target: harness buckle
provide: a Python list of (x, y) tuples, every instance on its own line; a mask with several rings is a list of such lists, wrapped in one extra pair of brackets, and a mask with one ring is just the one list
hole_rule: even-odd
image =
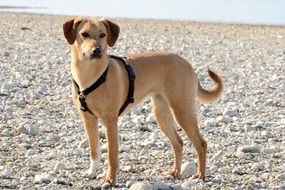
[(89, 110), (88, 109), (86, 103), (86, 97), (82, 92), (79, 96), (80, 107), (80, 111), (81, 110), (85, 112)]

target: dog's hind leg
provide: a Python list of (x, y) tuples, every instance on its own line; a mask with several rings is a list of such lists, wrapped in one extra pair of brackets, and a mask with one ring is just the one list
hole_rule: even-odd
[(172, 148), (174, 152), (174, 164), (173, 168), (169, 174), (175, 177), (178, 177), (180, 174), (182, 159), (183, 146), (183, 142), (177, 133), (175, 126), (175, 122), (172, 114), (167, 103), (164, 98), (160, 95), (154, 95), (152, 98), (153, 107), (153, 111), (158, 124), (160, 128), (169, 140), (171, 142)]
[(184, 102), (184, 104), (172, 104), (172, 108), (177, 122), (182, 127), (189, 138), (192, 142), (195, 148), (198, 155), (198, 170), (196, 174), (192, 177), (195, 178), (203, 179), (205, 178), (206, 156), (207, 148), (207, 144), (206, 142), (201, 135), (199, 131), (195, 110), (196, 108), (195, 104), (193, 102), (181, 101), (180, 99), (180, 102)]

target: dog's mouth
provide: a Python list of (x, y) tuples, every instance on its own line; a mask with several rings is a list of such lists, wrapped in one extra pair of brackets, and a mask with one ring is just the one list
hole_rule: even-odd
[(91, 53), (90, 59), (99, 59), (103, 56), (100, 54), (96, 55), (92, 54)]
[(83, 51), (83, 56), (90, 59), (100, 59), (102, 56), (102, 54), (91, 54), (89, 55), (84, 52)]

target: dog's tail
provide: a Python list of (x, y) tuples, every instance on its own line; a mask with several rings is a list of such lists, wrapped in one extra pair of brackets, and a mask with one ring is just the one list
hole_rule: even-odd
[(208, 70), (208, 73), (211, 78), (214, 82), (214, 88), (211, 90), (209, 90), (203, 89), (199, 81), (198, 84), (198, 91), (197, 95), (199, 100), (203, 102), (208, 103), (212, 102), (219, 98), (223, 90), (223, 84), (221, 79), (217, 74), (210, 70)]

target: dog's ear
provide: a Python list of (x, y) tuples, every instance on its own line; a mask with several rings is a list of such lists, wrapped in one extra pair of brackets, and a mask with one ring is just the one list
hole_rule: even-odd
[(107, 44), (111, 47), (113, 47), (117, 40), (120, 32), (120, 29), (118, 25), (114, 23), (107, 19), (102, 19), (103, 22), (106, 28), (107, 32)]
[(84, 19), (80, 17), (76, 17), (72, 19), (67, 21), (63, 24), (63, 29), (64, 35), (69, 44), (73, 44), (76, 38), (76, 30), (78, 26), (83, 20)]

